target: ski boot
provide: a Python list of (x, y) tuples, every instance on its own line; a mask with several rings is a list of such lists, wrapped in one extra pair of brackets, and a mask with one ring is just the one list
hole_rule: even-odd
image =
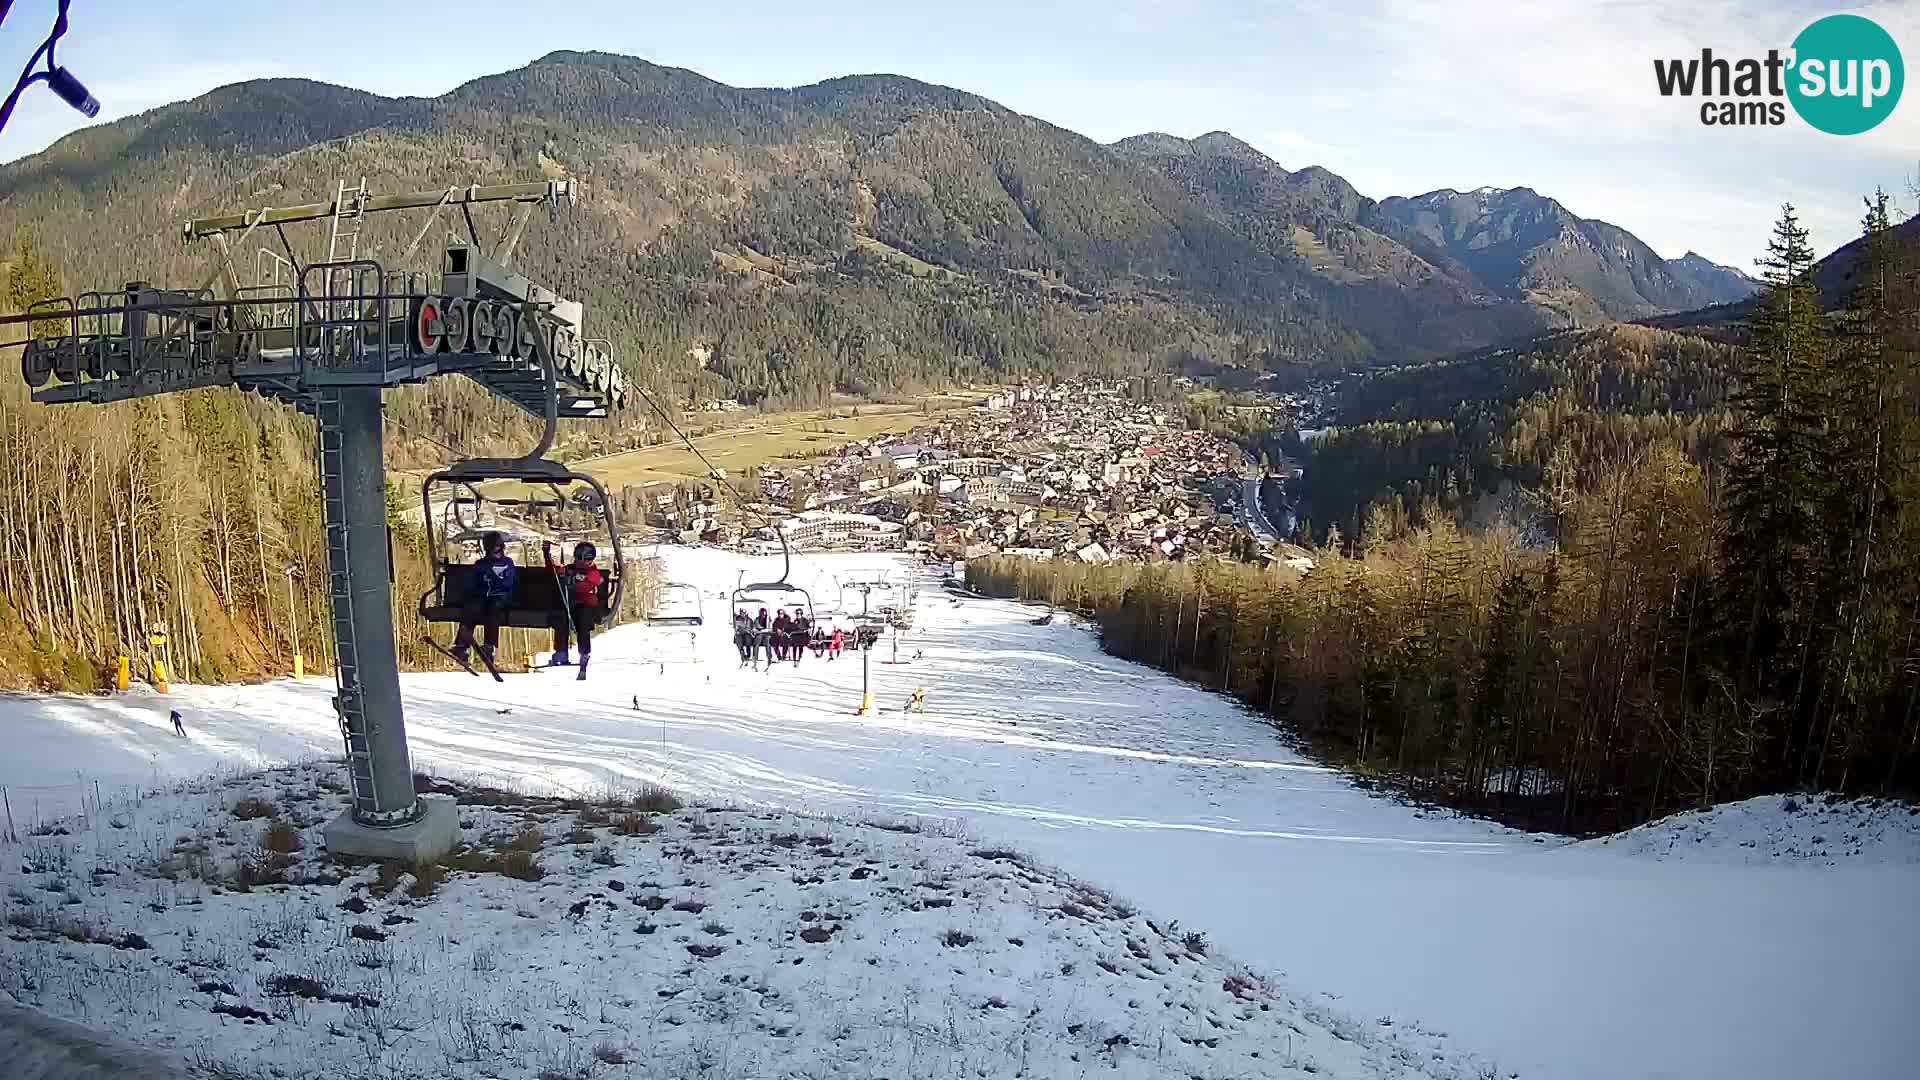
[(576, 681), (584, 681), (587, 676), (587, 670), (590, 656), (584, 653), (579, 657), (578, 671), (576, 677)]
[(573, 661), (568, 650), (563, 649), (556, 651), (551, 655), (547, 666), (573, 666)]

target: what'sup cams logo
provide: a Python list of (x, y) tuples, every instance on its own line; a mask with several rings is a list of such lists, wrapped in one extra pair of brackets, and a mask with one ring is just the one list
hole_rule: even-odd
[(1662, 97), (1702, 97), (1698, 117), (1707, 126), (1784, 125), (1788, 103), (1804, 122), (1823, 132), (1838, 135), (1858, 134), (1873, 129), (1890, 115), (1900, 99), (1904, 82), (1903, 60), (1894, 39), (1875, 22), (1859, 15), (1842, 14), (1824, 17), (1803, 28), (1788, 50), (1769, 49), (1764, 58), (1727, 59), (1704, 47), (1697, 58), (1653, 60), (1657, 86)]

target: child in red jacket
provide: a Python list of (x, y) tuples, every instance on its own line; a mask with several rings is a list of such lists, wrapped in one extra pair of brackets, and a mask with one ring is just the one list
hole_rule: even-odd
[(555, 561), (550, 543), (543, 543), (543, 552), (548, 567), (556, 576), (564, 609), (556, 618), (554, 624), (554, 648), (550, 665), (570, 665), (569, 645), (571, 637), (577, 636), (579, 649), (579, 679), (585, 679), (591, 651), (591, 632), (604, 617), (603, 574), (594, 562), (598, 552), (592, 543), (582, 541), (575, 546), (571, 563), (562, 568)]

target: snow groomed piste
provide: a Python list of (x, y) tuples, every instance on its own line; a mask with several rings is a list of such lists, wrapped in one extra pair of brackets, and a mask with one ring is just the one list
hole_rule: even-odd
[[(415, 763), (439, 774), (582, 795), (661, 781), (697, 801), (885, 820), (928, 819), (931, 832), (1016, 851), (1100, 887), (1146, 916), (1203, 934), (1215, 953), (1265, 975), (1305, 1005), (1406, 1037), (1427, 1058), (1395, 1064), (1405, 1074), (1588, 1077), (1904, 1077), (1920, 1044), (1908, 1013), (1920, 994), (1920, 868), (1911, 821), (1835, 808), (1817, 815), (1757, 802), (1611, 844), (1571, 844), (1379, 799), (1288, 749), (1274, 731), (1218, 697), (1102, 655), (1091, 632), (1062, 622), (1035, 626), (1030, 608), (922, 589), (910, 637), (919, 660), (873, 666), (875, 713), (858, 717), (859, 664), (811, 657), (764, 672), (740, 670), (724, 618), (696, 626), (621, 626), (597, 641), (593, 679), (580, 684), (561, 671), (511, 677), (498, 686), (456, 672), (403, 678)], [(95, 798), (164, 778), (337, 753), (328, 679), (244, 687), (182, 687), (169, 698), (16, 696), (0, 700), (10, 738), (0, 772), (16, 816), (46, 821)], [(695, 586), (717, 612), (737, 582), (777, 575), (779, 564), (706, 549), (663, 549), (670, 577)], [(867, 557), (796, 556), (792, 580), (817, 595), (832, 595), (834, 574)], [(167, 709), (182, 707), (190, 737), (173, 736)], [(902, 709), (916, 687), (926, 688), (924, 714)], [(0, 848), (10, 868), (23, 848)]]

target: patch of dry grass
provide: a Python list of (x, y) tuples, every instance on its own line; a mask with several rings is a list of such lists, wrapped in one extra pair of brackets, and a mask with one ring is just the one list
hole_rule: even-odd
[(544, 876), (544, 869), (536, 856), (530, 851), (519, 849), (511, 849), (499, 854), (499, 872), (505, 876), (519, 880), (530, 881), (538, 880)]
[(447, 868), (437, 863), (418, 864), (413, 870), (415, 880), (407, 889), (408, 895), (416, 899), (424, 899), (434, 896), (447, 874)]
[(277, 807), (269, 800), (257, 797), (250, 797), (239, 800), (233, 807), (232, 812), (235, 817), (244, 820), (271, 818), (277, 813)]
[(262, 836), (261, 846), (267, 851), (282, 855), (289, 855), (304, 846), (299, 832), (291, 823), (283, 821), (273, 821)]
[(242, 859), (235, 868), (232, 884), (235, 889), (245, 892), (259, 886), (287, 883), (288, 856), (266, 852), (263, 857)]
[(630, 801), (629, 805), (634, 809), (643, 813), (670, 813), (681, 808), (684, 803), (668, 789), (659, 785), (647, 784)]
[(618, 815), (614, 818), (612, 827), (616, 833), (629, 836), (650, 834), (659, 832), (661, 827), (644, 814), (632, 812)]
[[(732, 474), (773, 462), (799, 460), (834, 451), (851, 442), (882, 433), (904, 433), (917, 426), (934, 422), (912, 405), (861, 404), (858, 416), (844, 415), (828, 418), (818, 410), (758, 416), (748, 424), (731, 425), (722, 432), (695, 433), (695, 440), (716, 465)], [(662, 480), (705, 479), (708, 470), (684, 444), (673, 442), (574, 463), (579, 468), (600, 478), (609, 488)], [(942, 396), (937, 406), (957, 405), (971, 398)]]

